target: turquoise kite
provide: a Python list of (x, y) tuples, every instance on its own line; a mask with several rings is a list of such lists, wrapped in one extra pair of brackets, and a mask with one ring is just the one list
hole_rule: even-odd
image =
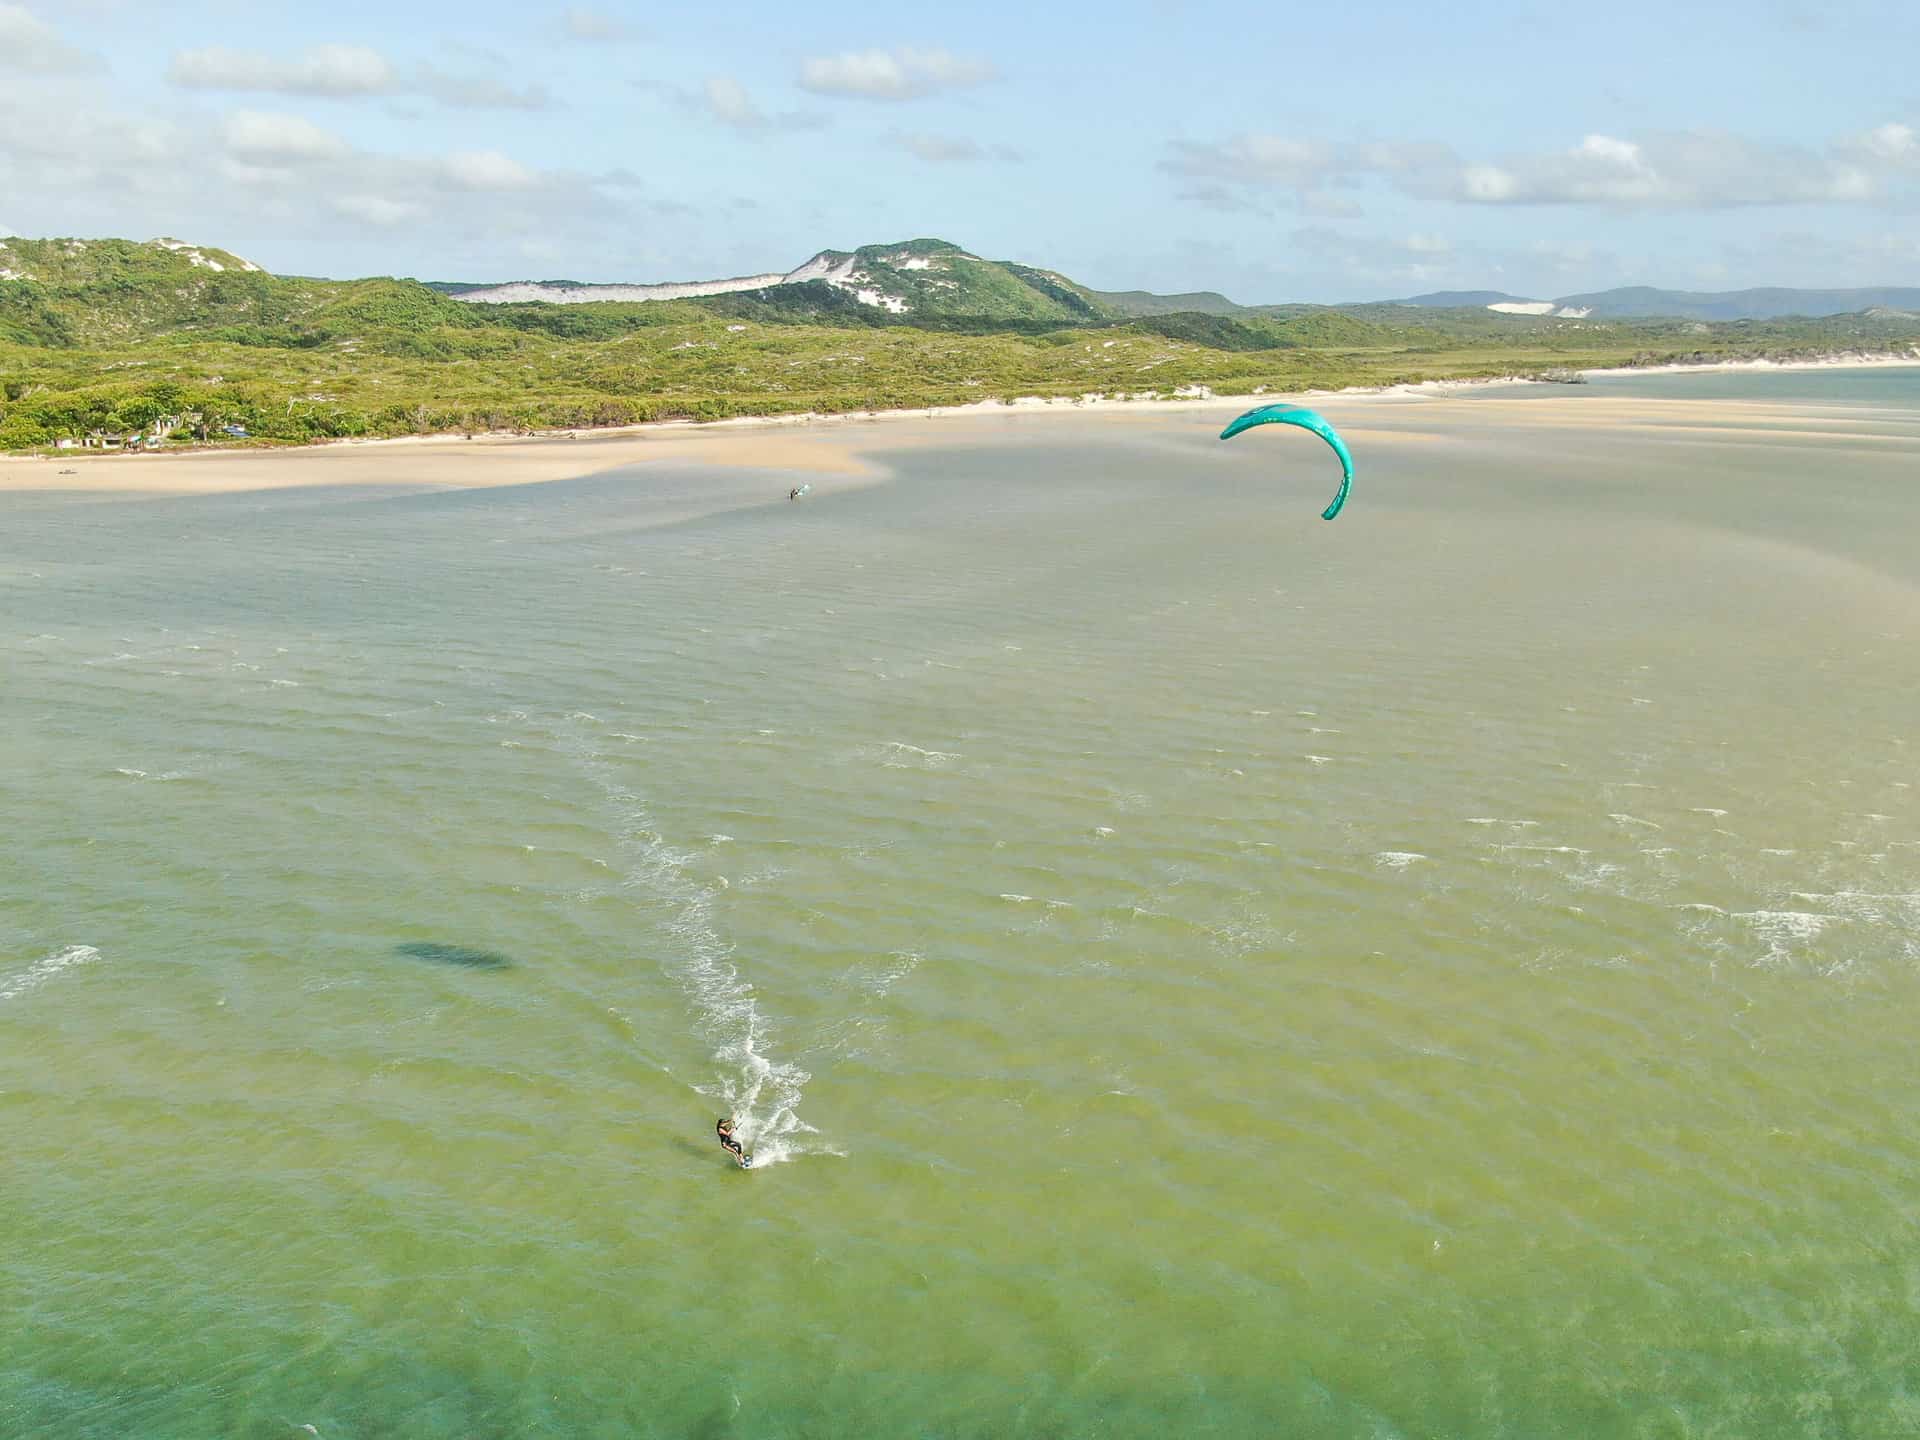
[(1286, 424), (1309, 430), (1325, 440), (1342, 462), (1343, 476), (1338, 492), (1321, 515), (1330, 522), (1339, 514), (1349, 494), (1354, 472), (1352, 458), (1343, 440), (1331, 424), (1315, 410), (1288, 404), (1274, 404), (1256, 408), (1237, 417), (1221, 433), (1220, 440), (1229, 439), (1247, 429), (1264, 424)]

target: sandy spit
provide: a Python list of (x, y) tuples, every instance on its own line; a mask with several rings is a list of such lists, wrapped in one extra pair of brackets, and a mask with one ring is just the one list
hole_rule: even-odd
[[(882, 481), (890, 474), (885, 452), (956, 441), (951, 421), (1020, 423), (1044, 416), (1100, 414), (1105, 422), (1159, 419), (1174, 411), (1221, 423), (1246, 407), (1292, 398), (1280, 394), (1222, 397), (1198, 387), (1177, 399), (1024, 398), (956, 406), (826, 415), (749, 417), (709, 423), (663, 422), (602, 430), (337, 441), (280, 448), (0, 457), (0, 493), (50, 490), (163, 495), (234, 493), (311, 486), (375, 485), (459, 489), (541, 483), (641, 465), (709, 465), (836, 482), (836, 488)], [(1343, 425), (1365, 426), (1371, 405), (1439, 399), (1468, 389), (1537, 383), (1519, 376), (1483, 380), (1449, 380), (1304, 394)], [(1920, 359), (1861, 355), (1789, 365), (1750, 361), (1584, 373), (1588, 374), (1913, 365)], [(1561, 400), (1536, 399), (1514, 418), (1534, 424), (1599, 420), (1574, 409), (1599, 400), (1574, 391)], [(1438, 441), (1396, 425), (1378, 432), (1377, 441)], [(1660, 405), (1691, 408), (1715, 403), (1675, 400)], [(1730, 420), (1722, 404), (1712, 413)]]

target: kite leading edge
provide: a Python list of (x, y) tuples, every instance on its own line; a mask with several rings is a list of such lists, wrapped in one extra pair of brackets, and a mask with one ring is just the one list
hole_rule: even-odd
[(1331, 424), (1315, 410), (1289, 404), (1273, 404), (1255, 408), (1237, 417), (1221, 433), (1220, 440), (1230, 439), (1244, 430), (1263, 424), (1285, 424), (1305, 429), (1321, 437), (1333, 450), (1341, 462), (1343, 474), (1337, 494), (1322, 513), (1322, 518), (1331, 521), (1339, 514), (1348, 496), (1353, 478), (1353, 462), (1345, 443)]

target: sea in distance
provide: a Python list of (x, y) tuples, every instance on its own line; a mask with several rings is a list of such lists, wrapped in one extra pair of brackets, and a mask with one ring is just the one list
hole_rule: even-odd
[[(1269, 428), (1220, 445), (1218, 411), (886, 423), (863, 432), (892, 473), (786, 501), (790, 474), (652, 465), (549, 484), (447, 491), (376, 485), (174, 497), (35, 492), (0, 499), (0, 1435), (98, 1439), (649, 1436), (1896, 1437), (1920, 1430), (1920, 370), (1600, 378), (1590, 385), (1326, 403), (1361, 465), (1346, 514), (1321, 522), (1338, 470), (1314, 436)], [(757, 1164), (731, 1168), (712, 1131), (737, 1112)]]

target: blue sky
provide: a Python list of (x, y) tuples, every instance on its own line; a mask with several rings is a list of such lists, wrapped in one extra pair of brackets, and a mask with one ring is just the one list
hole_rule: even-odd
[(27, 235), (170, 235), (231, 249), (280, 273), (664, 281), (788, 269), (819, 249), (936, 235), (988, 256), (1048, 265), (1097, 288), (1218, 289), (1243, 302), (1382, 298), (1441, 288), (1489, 288), (1546, 298), (1627, 283), (1700, 289), (1920, 283), (1920, 4), (1884, 3), (1272, 6), (1161, 1), (920, 7), (839, 0), (833, 6), (336, 0), (326, 5), (216, 0), (0, 0), (0, 227)]

